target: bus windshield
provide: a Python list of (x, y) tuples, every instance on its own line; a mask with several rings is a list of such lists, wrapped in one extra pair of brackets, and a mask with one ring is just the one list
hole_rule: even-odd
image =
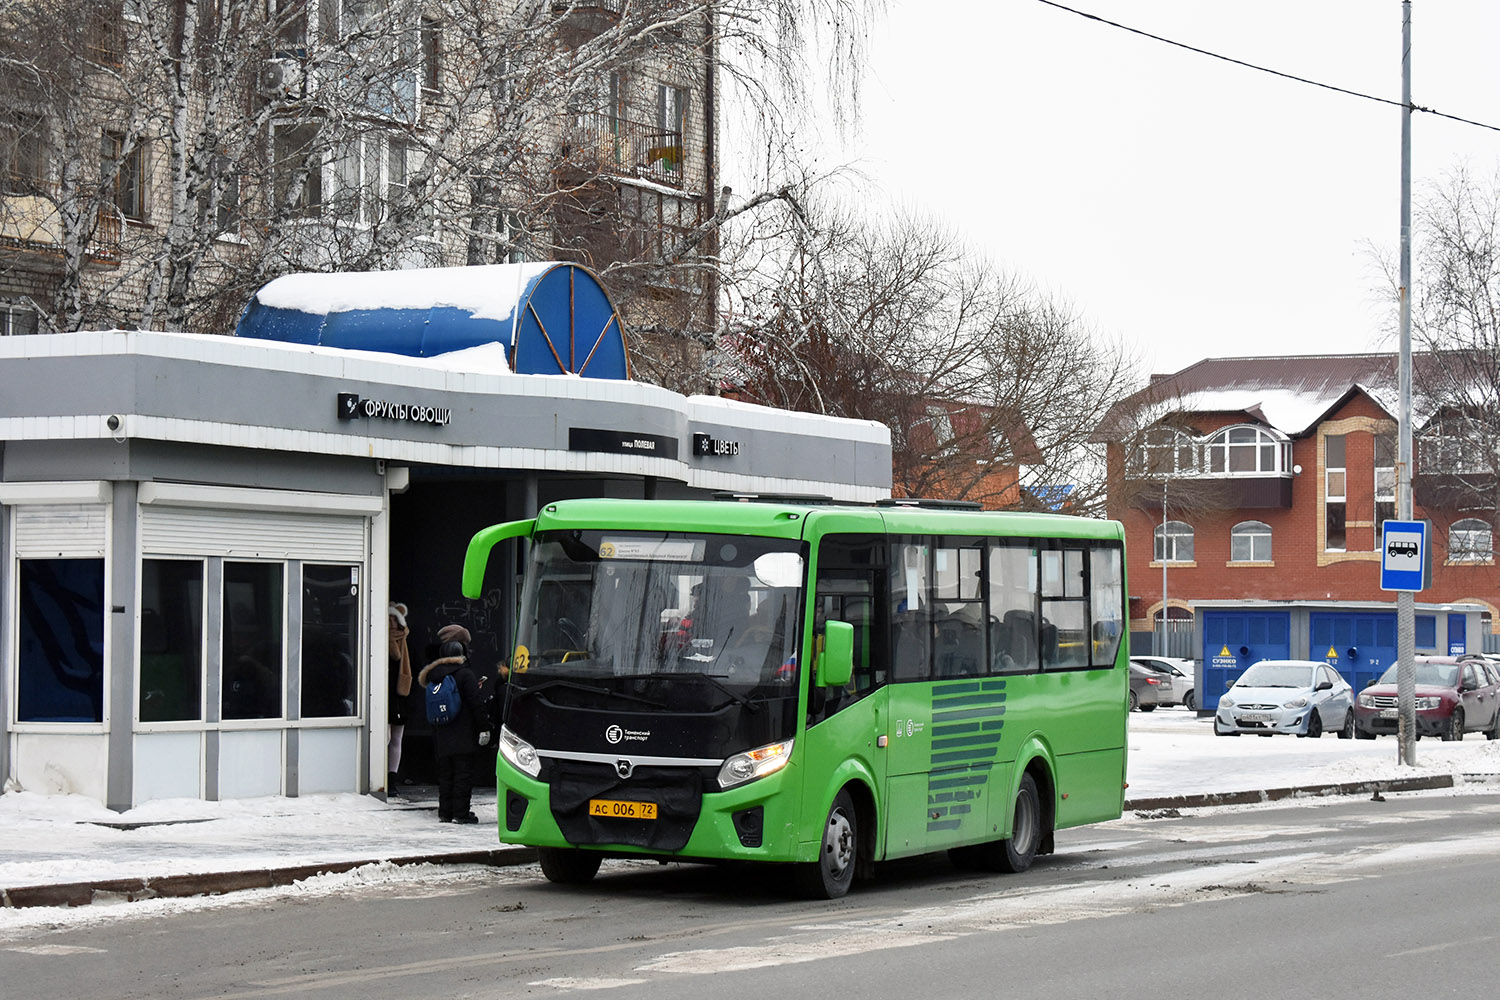
[(555, 699), (591, 706), (598, 703), (588, 695), (605, 692), (667, 711), (714, 711), (729, 703), (749, 704), (769, 698), (795, 698), (800, 595), (803, 587), (804, 560), (797, 541), (760, 537), (659, 532), (574, 530), (539, 533), (533, 540), (532, 563), (523, 595), (511, 680), (513, 692), (550, 688)]

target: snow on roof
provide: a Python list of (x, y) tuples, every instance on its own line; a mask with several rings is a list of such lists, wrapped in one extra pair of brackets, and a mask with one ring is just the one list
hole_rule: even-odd
[(427, 268), (366, 272), (289, 274), (271, 281), (257, 292), (258, 300), (267, 306), (321, 315), (358, 309), (428, 309), (439, 305), (464, 309), (480, 319), (508, 320), (528, 283), (559, 264), (551, 261), (450, 268)]
[[(747, 428), (774, 429), (783, 426), (783, 418), (788, 411), (756, 403), (715, 396), (693, 395), (688, 397), (688, 416), (695, 421), (724, 423)], [(831, 418), (826, 425), (829, 436), (845, 440), (857, 440), (890, 445), (890, 429), (880, 421), (841, 417)], [(803, 414), (808, 417), (819, 417), (823, 415)]]
[(1395, 413), (1395, 356), (1390, 354), (1360, 354), (1267, 357), (1209, 358), (1174, 373), (1152, 376), (1149, 386), (1113, 407), (1100, 426), (1104, 434), (1126, 422), (1133, 411), (1164, 416), (1173, 413), (1243, 413), (1288, 435), (1297, 436), (1309, 431), (1325, 414), (1351, 392), (1364, 392), (1389, 413)]
[(1289, 435), (1295, 434), (1311, 426), (1343, 393), (1332, 395), (1325, 392), (1301, 391), (1285, 389), (1218, 389), (1187, 393), (1174, 403), (1174, 408), (1185, 412), (1244, 412), (1259, 418), (1272, 427)]

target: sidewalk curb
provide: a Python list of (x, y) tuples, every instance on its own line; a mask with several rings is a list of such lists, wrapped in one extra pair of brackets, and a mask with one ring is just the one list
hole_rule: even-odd
[(158, 898), (177, 898), (202, 895), (216, 895), (240, 890), (283, 886), (318, 875), (343, 873), (366, 865), (385, 863), (401, 866), (417, 864), (476, 864), (502, 867), (528, 864), (536, 861), (536, 850), (529, 848), (505, 848), (426, 855), (353, 860), (276, 868), (139, 878), (118, 879), (0, 889), (0, 906), (11, 908), (46, 906), (77, 906), (108, 902), (130, 902)]
[[(275, 868), (28, 886), (0, 890), (0, 907), (77, 906), (111, 902), (131, 902), (148, 899), (216, 895), (242, 890), (283, 886), (318, 875), (343, 873), (366, 865), (385, 863), (396, 865), (433, 864), (444, 865), (473, 864), (504, 867), (535, 863), (537, 856), (535, 848), (511, 847), (506, 848), (384, 858), (362, 859)], [(1123, 812), (1147, 812), (1199, 807), (1265, 803), (1297, 796), (1327, 796), (1449, 788), (1456, 784), (1452, 773), (1422, 777), (1361, 781), (1233, 792), (1192, 794), (1125, 800)]]
[(1420, 777), (1372, 780), (1220, 793), (1207, 793), (1128, 800), (1124, 804), (1124, 812), (1168, 809), (1264, 803), (1299, 796), (1312, 797), (1449, 788), (1456, 784), (1452, 773)]

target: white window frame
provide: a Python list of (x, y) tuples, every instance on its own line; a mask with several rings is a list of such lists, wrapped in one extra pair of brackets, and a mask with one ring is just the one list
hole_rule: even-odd
[[(1233, 526), (1230, 533), (1230, 561), (1236, 563), (1256, 562), (1261, 563), (1272, 561), (1273, 543), (1273, 530), (1267, 523), (1251, 520), (1241, 522)], [(1237, 544), (1243, 542), (1249, 549), (1243, 556), (1237, 552)]]
[[(1233, 477), (1277, 475), (1290, 475), (1290, 457), (1291, 445), (1289, 439), (1268, 428), (1250, 424), (1238, 424), (1219, 429), (1209, 437), (1202, 450), (1203, 472), (1208, 476)], [(1248, 452), (1254, 455), (1254, 468), (1234, 469), (1235, 459)]]
[[(1, 547), (7, 555), (0, 567), (0, 593), (7, 595), (5, 608), (0, 615), (0, 629), (7, 661), (4, 667), (4, 682), (11, 693), (19, 691), (19, 596), (20, 562), (30, 559), (102, 559), (104, 564), (104, 621), (103, 679), (104, 695), (101, 722), (18, 722), (19, 702), (13, 693), (8, 702), (6, 723), (11, 733), (43, 733), (85, 735), (98, 735), (108, 732), (112, 720), (113, 636), (108, 612), (113, 596), (110, 540), (113, 536), (112, 484), (103, 481), (0, 483), (0, 503), (12, 507), (7, 523), (8, 533)], [(17, 521), (21, 510), (29, 508), (35, 510), (54, 505), (82, 505), (98, 511), (102, 528), (61, 545), (50, 544), (44, 549), (23, 542)], [(62, 511), (70, 524), (78, 524), (72, 511)]]
[(29, 297), (21, 296), (8, 298), (0, 298), (0, 336), (23, 336), (29, 334), (16, 332), (16, 317), (29, 314), (34, 318), (35, 329), (31, 332), (36, 334), (51, 332), (45, 315)]
[(1145, 476), (1169, 474), (1198, 474), (1201, 464), (1201, 451), (1197, 438), (1179, 428), (1157, 426), (1145, 431), (1137, 453), (1137, 473)]
[(1493, 562), (1493, 528), (1489, 523), (1477, 518), (1465, 518), (1453, 523), (1449, 529), (1448, 548), (1448, 559), (1449, 563), (1472, 564), (1488, 564)]
[(143, 660), (142, 644), (144, 636), (143, 609), (136, 607), (136, 639), (133, 653), (135, 680), (132, 712), (134, 731), (140, 733), (199, 731), (214, 727), (206, 722), (210, 708), (207, 702), (207, 695), (210, 688), (208, 670), (210, 662), (209, 607), (210, 595), (208, 585), (210, 578), (207, 556), (173, 554), (169, 555), (143, 554), (136, 561), (136, 593), (141, 595), (144, 577), (144, 566), (147, 561), (191, 563), (201, 566), (203, 584), (199, 610), (202, 626), (199, 637), (199, 713), (197, 718), (186, 720), (143, 721), (140, 712), (140, 702), (143, 689)]
[[(333, 147), (321, 146), (318, 152), (317, 202), (309, 202), (309, 185), (305, 183), (295, 219), (331, 223), (368, 229), (386, 220), (391, 206), (410, 183), (410, 179), (419, 162), (420, 151), (396, 130), (372, 129)], [(395, 179), (391, 159), (393, 151), (399, 145), (405, 149), (401, 161), (405, 176)], [(308, 122), (279, 122), (273, 124), (273, 151), (275, 130), (317, 126)], [(321, 145), (319, 139), (314, 138), (313, 145)]]
[(1418, 437), (1419, 453), (1419, 466), (1423, 472), (1432, 475), (1465, 475), (1484, 474), (1492, 471), (1483, 459), (1485, 451), (1473, 430), (1461, 416), (1448, 413), (1436, 418), (1423, 428)]
[[(1336, 504), (1343, 508), (1344, 524), (1344, 544), (1334, 546), (1331, 537), (1324, 537), (1325, 551), (1342, 552), (1347, 551), (1348, 525), (1347, 483), (1348, 476), (1347, 463), (1347, 435), (1326, 435), (1324, 450), (1324, 508), (1323, 515), (1324, 531), (1328, 530), (1328, 509)], [(1338, 438), (1345, 453), (1339, 465), (1333, 465), (1328, 458), (1328, 448), (1326, 443), (1329, 438)]]
[[(1187, 522), (1171, 520), (1155, 526), (1153, 534), (1153, 561), (1159, 563), (1186, 563), (1194, 561), (1194, 529)], [(1187, 552), (1180, 551), (1185, 547)]]

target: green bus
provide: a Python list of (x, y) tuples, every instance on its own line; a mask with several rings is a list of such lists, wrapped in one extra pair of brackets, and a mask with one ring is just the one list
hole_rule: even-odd
[(928, 502), (887, 501), (861, 506), (790, 497), (744, 501), (572, 500), (546, 504), (535, 519), (496, 525), (474, 535), (465, 558), (463, 592), (478, 598), (491, 551), (502, 539), (529, 538), (530, 548), (498, 738), (497, 775), (500, 841), (537, 847), (543, 873), (551, 882), (586, 883), (607, 855), (792, 864), (800, 891), (815, 898), (839, 898), (878, 861), (946, 850), (957, 865), (1016, 872), (1053, 849), (1054, 831), (1122, 815), (1128, 681), (1123, 533), (1120, 523), (1059, 515), (987, 512)]

